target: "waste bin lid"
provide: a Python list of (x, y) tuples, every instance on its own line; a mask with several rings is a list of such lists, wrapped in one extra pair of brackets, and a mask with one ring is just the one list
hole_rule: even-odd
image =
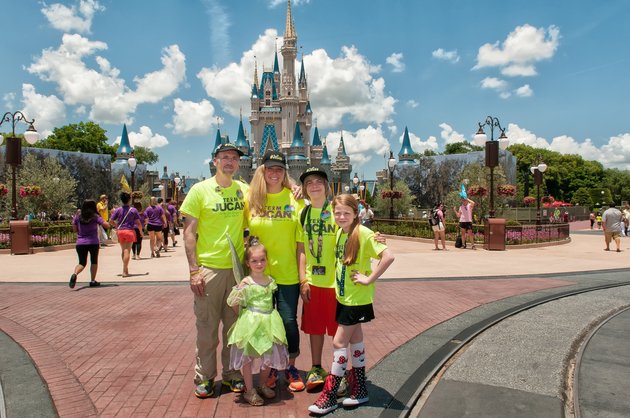
[(505, 224), (506, 222), (507, 221), (503, 218), (489, 218), (488, 221), (489, 224)]

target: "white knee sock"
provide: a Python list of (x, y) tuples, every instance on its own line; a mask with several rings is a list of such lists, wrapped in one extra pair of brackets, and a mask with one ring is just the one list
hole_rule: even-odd
[(331, 374), (338, 376), (344, 376), (345, 374), (348, 362), (347, 348), (342, 348), (334, 350), (334, 358), (333, 363), (331, 367)]
[(364, 342), (362, 341), (351, 345), (351, 351), (352, 367), (354, 368), (365, 367), (365, 349)]

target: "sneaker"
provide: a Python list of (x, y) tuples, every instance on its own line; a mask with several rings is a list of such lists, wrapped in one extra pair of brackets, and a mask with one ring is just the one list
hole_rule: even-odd
[(245, 391), (245, 387), (243, 379), (239, 377), (234, 377), (230, 379), (223, 379), (222, 382), (223, 385), (229, 388), (230, 391), (234, 393), (241, 393)]
[(197, 398), (203, 399), (211, 397), (214, 395), (214, 382), (211, 382), (207, 380), (203, 380), (200, 384), (196, 386), (194, 393)]
[(326, 371), (322, 368), (313, 366), (311, 370), (308, 373), (306, 379), (306, 390), (309, 392), (314, 391), (324, 384), (327, 375)]
[(289, 365), (285, 372), (286, 378), (289, 383), (288, 388), (290, 391), (295, 392), (304, 391), (305, 387), (304, 383), (297, 369), (294, 365)]
[(97, 287), (101, 285), (101, 283), (97, 281), (94, 280), (89, 283), (89, 287)]
[(75, 287), (77, 279), (77, 275), (73, 273), (70, 278), (69, 282), (69, 286), (71, 289)]
[(278, 373), (277, 369), (271, 368), (269, 372), (268, 376), (264, 385), (272, 389), (275, 389), (277, 382), (278, 377)]

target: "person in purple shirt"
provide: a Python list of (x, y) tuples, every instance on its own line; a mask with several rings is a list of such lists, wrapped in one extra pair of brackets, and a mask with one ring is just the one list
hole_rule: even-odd
[(160, 255), (159, 250), (162, 245), (162, 230), (167, 221), (162, 207), (158, 205), (156, 197), (151, 197), (150, 201), (150, 205), (145, 211), (146, 221), (150, 239), (151, 257), (159, 257)]
[[(136, 237), (136, 241), (132, 245), (132, 258), (135, 260), (139, 260), (142, 247), (143, 232), (142, 228), (137, 228), (136, 226), (135, 231)], [(133, 207), (138, 211), (141, 225), (144, 226), (146, 217), (142, 209), (142, 204), (139, 202), (134, 202)]]
[(80, 209), (75, 216), (72, 223), (74, 231), (77, 232), (76, 250), (79, 260), (69, 281), (69, 287), (74, 288), (77, 280), (77, 276), (83, 271), (87, 264), (87, 257), (89, 252), (90, 258), (90, 265), (91, 280), (89, 286), (94, 287), (99, 286), (101, 283), (95, 280), (98, 267), (98, 255), (100, 246), (99, 237), (99, 225), (108, 230), (109, 225), (97, 212), (96, 202), (93, 200), (85, 200)]
[(177, 229), (179, 221), (179, 214), (177, 210), (176, 205), (170, 200), (172, 199), (167, 199), (167, 209), (170, 214), (172, 219), (169, 223), (169, 226), (171, 237), (172, 244), (174, 248), (178, 242), (175, 237), (178, 233)]
[(164, 212), (166, 218), (166, 222), (163, 226), (162, 232), (163, 236), (162, 246), (159, 247), (158, 251), (162, 250), (167, 253), (168, 244), (168, 240), (169, 232), (172, 226), (173, 219), (171, 213), (168, 211), (167, 204), (159, 199), (158, 200)]
[[(125, 192), (121, 192), (120, 197), (122, 203), (121, 207), (115, 210), (110, 219), (117, 231), (118, 241), (122, 251), (123, 270), (122, 277), (130, 277), (128, 269), (132, 244), (136, 241), (136, 235), (135, 228), (143, 229), (140, 221), (140, 217), (138, 211), (129, 205), (131, 199), (131, 195)], [(142, 236), (142, 232), (139, 234)]]

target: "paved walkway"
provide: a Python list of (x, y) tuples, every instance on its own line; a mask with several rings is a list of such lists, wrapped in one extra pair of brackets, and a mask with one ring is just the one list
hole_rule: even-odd
[[(306, 416), (306, 407), (316, 399), (317, 394), (300, 393), (293, 395), (281, 388), (276, 399), (263, 408), (250, 408), (230, 392), (202, 402), (191, 395), (195, 335), (191, 293), (187, 286), (186, 263), (182, 248), (178, 246), (159, 259), (132, 260), (130, 271), (141, 275), (125, 278), (117, 276), (122, 268), (118, 246), (104, 248), (100, 258), (98, 279), (105, 285), (97, 289), (81, 286), (89, 280), (84, 272), (75, 290), (68, 289), (67, 280), (76, 261), (76, 254), (71, 250), (20, 256), (0, 255), (0, 329), (28, 353), (47, 386), (56, 412), (61, 416), (222, 416), (243, 415)], [(398, 258), (379, 283), (375, 306), (377, 319), (365, 327), (369, 376), (375, 382), (378, 368), (409, 347), (411, 341), (429, 330), (500, 301), (576, 286), (575, 275), (556, 273), (625, 268), (629, 265), (630, 239), (623, 239), (623, 253), (604, 252), (602, 231), (572, 234), (573, 241), (567, 245), (499, 252), (465, 250), (433, 251), (432, 243), (389, 239), (389, 245)], [(302, 354), (296, 363), (303, 372), (311, 367), (307, 339), (302, 336)], [(18, 372), (0, 369), (5, 395), (12, 390), (5, 383)], [(0, 352), (12, 342), (0, 339)], [(324, 352), (327, 357), (332, 350), (328, 340)], [(391, 398), (397, 388), (387, 390)]]

